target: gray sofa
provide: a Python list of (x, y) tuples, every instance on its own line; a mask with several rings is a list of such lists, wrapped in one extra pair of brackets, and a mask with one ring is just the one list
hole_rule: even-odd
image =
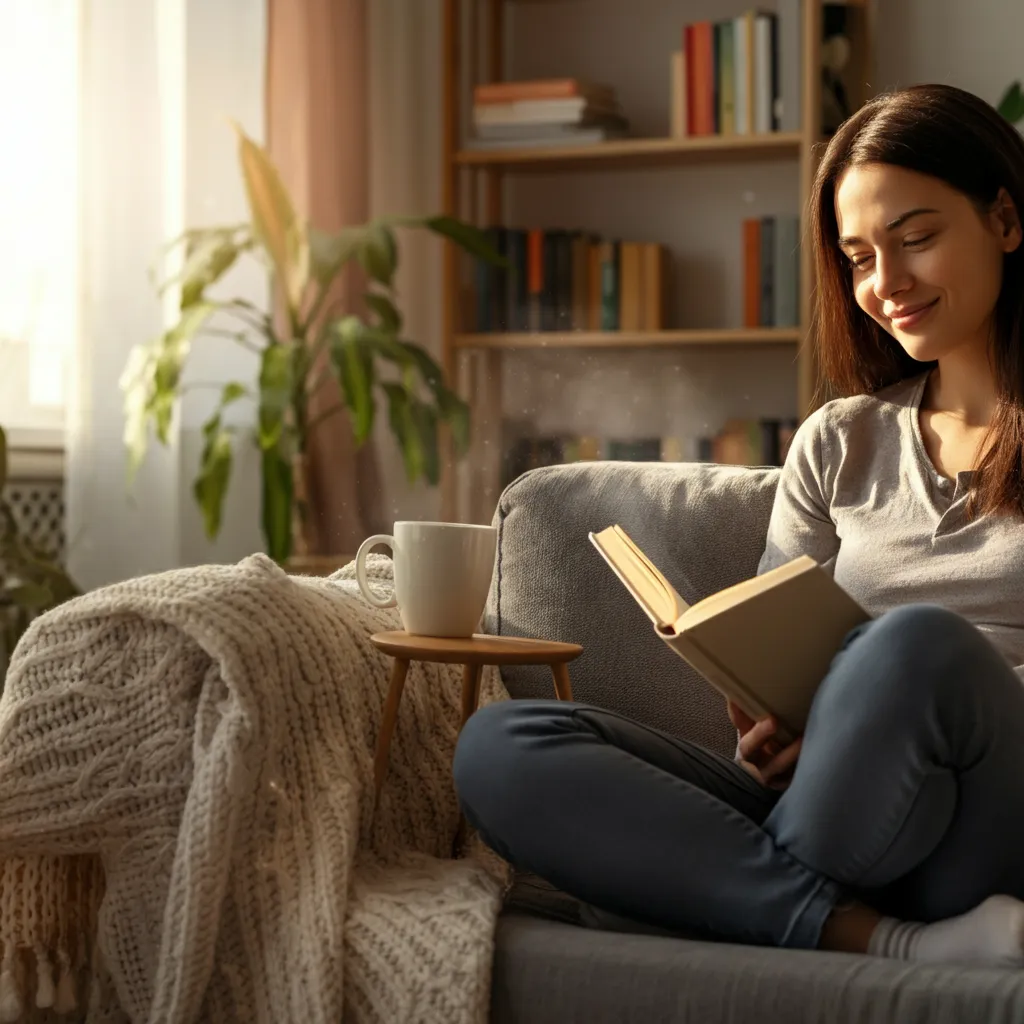
[[(608, 707), (731, 755), (736, 741), (721, 699), (654, 635), (651, 624), (587, 539), (587, 533), (619, 522), (690, 602), (754, 574), (763, 545), (779, 470), (694, 464), (595, 462), (541, 468), (523, 474), (503, 491), (492, 523), (499, 528), (497, 571), (483, 621), (487, 633), (539, 637), (582, 644), (584, 652), (570, 667), (575, 699)], [(493, 1024), (649, 1024), (675, 1022), (743, 1024), (985, 1022), (1024, 1021), (1024, 971), (926, 966), (845, 954), (749, 947), (681, 938), (606, 918), (535, 877), (521, 876), (510, 891), (497, 929), (491, 1012)], [(550, 674), (544, 667), (504, 667), (503, 677), (512, 697), (552, 697)]]

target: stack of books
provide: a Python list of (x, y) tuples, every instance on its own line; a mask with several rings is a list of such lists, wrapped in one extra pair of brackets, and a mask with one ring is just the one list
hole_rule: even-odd
[(677, 137), (799, 131), (800, 126), (801, 0), (778, 0), (776, 12), (750, 11), (735, 18), (719, 21), (704, 21), (684, 25), (681, 48), (672, 55), (671, 91), (672, 133)]
[(607, 85), (566, 78), (480, 84), (475, 87), (472, 117), (474, 137), (466, 143), (469, 149), (490, 149), (593, 144), (626, 135), (628, 127), (612, 88)]
[(664, 329), (668, 266), (668, 251), (662, 244), (607, 239), (579, 230), (551, 229), (526, 229), (497, 226), (485, 229), (491, 243), (508, 261), (508, 268), (498, 268), (478, 260), (475, 265), (476, 332), (597, 331), (653, 331)]
[(745, 219), (742, 226), (744, 309), (744, 327), (795, 327), (799, 324), (800, 240), (800, 224), (798, 216), (771, 216)]
[(744, 418), (729, 418), (715, 437), (701, 437), (697, 439), (697, 455), (699, 461), (730, 465), (771, 466), (784, 464), (794, 434), (798, 425), (798, 419)]

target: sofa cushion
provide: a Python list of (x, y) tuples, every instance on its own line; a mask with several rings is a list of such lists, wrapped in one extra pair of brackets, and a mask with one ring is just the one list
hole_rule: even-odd
[(499, 917), (492, 980), (490, 1021), (495, 1024), (639, 1024), (688, 1021), (721, 1024), (931, 1024), (1003, 1024), (1024, 1020), (1024, 971), (1009, 969), (922, 965), (849, 954), (754, 947), (597, 930), (508, 911)]
[[(732, 756), (736, 734), (726, 716), (724, 700), (659, 639), (648, 619), (586, 536), (618, 522), (689, 603), (754, 575), (762, 553), (779, 471), (772, 467), (735, 467), (710, 464), (602, 461), (553, 466), (527, 471), (503, 490), (492, 522), (499, 530), (497, 567), (484, 618), (484, 630), (491, 634), (535, 637), (582, 644), (583, 654), (569, 665), (575, 700), (602, 706)], [(542, 666), (503, 666), (502, 677), (512, 697), (553, 697), (550, 671)]]

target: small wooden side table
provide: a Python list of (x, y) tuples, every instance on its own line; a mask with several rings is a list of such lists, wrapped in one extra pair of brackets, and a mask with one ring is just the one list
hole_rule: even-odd
[[(395, 658), (384, 707), (381, 728), (376, 747), (374, 766), (375, 802), (379, 796), (386, 772), (390, 745), (409, 664), (411, 660), (463, 664), (461, 728), (477, 708), (482, 672), (484, 665), (523, 664), (548, 664), (551, 669), (556, 697), (561, 700), (572, 701), (572, 692), (567, 663), (581, 654), (583, 649), (581, 645), (536, 639), (475, 634), (469, 638), (447, 638), (412, 635), (404, 631), (389, 631), (372, 635), (370, 639), (377, 648)], [(456, 848), (465, 824), (460, 817), (459, 833), (456, 838)]]

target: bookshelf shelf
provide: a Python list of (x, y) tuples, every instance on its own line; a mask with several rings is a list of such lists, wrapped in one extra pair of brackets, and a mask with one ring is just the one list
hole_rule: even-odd
[(797, 328), (699, 329), (644, 331), (568, 332), (506, 333), (497, 332), (455, 335), (455, 347), (463, 349), (491, 349), (510, 350), (521, 349), (632, 348), (652, 348), (694, 345), (714, 346), (719, 345), (741, 346), (746, 345), (786, 345), (799, 343), (803, 333)]
[(570, 166), (611, 166), (644, 167), (687, 162), (704, 162), (726, 159), (730, 161), (747, 159), (786, 158), (796, 159), (799, 155), (802, 136), (798, 133), (773, 132), (769, 134), (675, 138), (622, 139), (591, 145), (509, 148), (490, 150), (461, 150), (454, 155), (456, 164), (466, 167), (520, 168), (545, 170)]

